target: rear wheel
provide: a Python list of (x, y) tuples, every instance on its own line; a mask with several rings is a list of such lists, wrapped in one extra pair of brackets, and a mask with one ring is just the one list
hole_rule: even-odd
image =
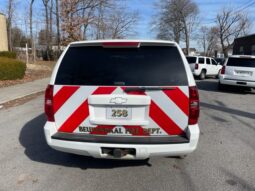
[(199, 76), (200, 81), (201, 80), (205, 79), (206, 75), (206, 71), (204, 70), (202, 70)]

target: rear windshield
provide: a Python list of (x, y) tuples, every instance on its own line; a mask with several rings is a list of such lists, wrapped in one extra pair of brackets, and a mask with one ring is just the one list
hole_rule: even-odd
[(242, 67), (255, 67), (255, 59), (249, 58), (229, 58), (227, 64), (227, 66), (231, 66)]
[(186, 57), (189, 64), (196, 63), (196, 61), (197, 57)]
[(56, 78), (55, 84), (64, 85), (115, 85), (138, 86), (155, 86), (188, 85), (186, 73), (182, 59), (177, 48), (170, 46), (142, 46), (139, 48), (104, 48), (100, 46), (95, 46), (93, 47), (70, 47), (66, 53), (60, 65)]

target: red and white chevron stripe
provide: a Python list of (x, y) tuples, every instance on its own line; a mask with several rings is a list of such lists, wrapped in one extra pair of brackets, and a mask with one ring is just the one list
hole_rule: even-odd
[[(106, 133), (105, 129), (112, 130), (115, 128), (122, 128), (123, 132), (127, 129), (132, 129), (124, 135), (137, 136), (147, 136), (151, 135), (143, 128), (160, 128), (160, 134), (156, 135), (179, 135), (184, 133), (184, 131), (188, 124), (189, 104), (189, 90), (187, 86), (179, 86), (172, 90), (155, 91), (135, 92), (128, 92), (128, 94), (134, 95), (145, 95), (150, 96), (151, 100), (148, 119), (149, 124), (144, 126), (122, 125), (124, 126), (108, 125), (94, 125), (89, 122), (89, 110), (88, 97), (92, 95), (127, 94), (124, 90), (125, 87), (119, 88), (121, 87), (85, 86), (68, 86), (54, 85), (53, 107), (56, 126), (59, 132), (74, 133), (79, 133), (78, 126), (93, 127), (93, 129), (89, 134), (106, 135), (115, 135), (117, 134)], [(135, 128), (135, 132), (131, 130)], [(136, 133), (131, 134), (132, 132)]]

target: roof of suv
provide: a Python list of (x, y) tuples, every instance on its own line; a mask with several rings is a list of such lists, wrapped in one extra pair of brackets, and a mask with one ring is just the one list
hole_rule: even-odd
[(254, 60), (255, 56), (253, 55), (232, 55), (228, 57), (233, 58), (253, 58)]
[(136, 39), (136, 40), (118, 39), (110, 39), (106, 40), (96, 40), (82, 41), (78, 41), (70, 43), (70, 46), (74, 45), (78, 45), (95, 44), (99, 43), (116, 42), (133, 42), (146, 43), (165, 44), (169, 44), (175, 46), (176, 44), (177, 43), (173, 41), (157, 40), (140, 40)]

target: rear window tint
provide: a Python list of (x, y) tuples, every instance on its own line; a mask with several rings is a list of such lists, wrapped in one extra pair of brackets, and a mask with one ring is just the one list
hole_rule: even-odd
[(231, 66), (242, 67), (255, 67), (255, 59), (249, 58), (229, 58), (227, 64), (227, 66)]
[(189, 64), (196, 63), (197, 57), (186, 57)]
[(121, 84), (129, 86), (156, 86), (179, 85), (188, 85), (186, 73), (182, 59), (178, 50), (176, 47), (168, 46), (142, 46), (139, 48), (104, 48), (100, 46), (95, 46), (93, 47), (70, 47), (66, 53), (60, 65), (56, 78), (55, 84), (72, 85), (112, 85)]

